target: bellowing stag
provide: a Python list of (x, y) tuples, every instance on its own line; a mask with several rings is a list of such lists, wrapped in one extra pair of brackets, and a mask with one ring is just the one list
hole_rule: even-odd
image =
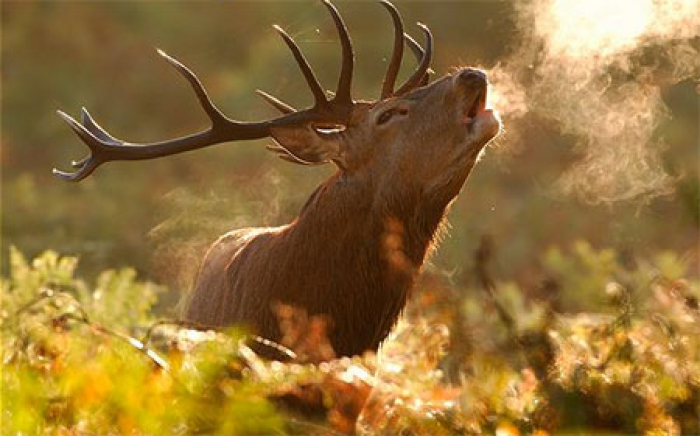
[[(426, 39), (424, 49), (404, 33), (401, 17), (391, 2), (380, 1), (390, 14), (395, 28), (393, 51), (378, 101), (356, 101), (350, 96), (354, 57), (352, 45), (342, 18), (329, 0), (322, 0), (334, 20), (341, 42), (342, 64), (338, 87), (329, 99), (294, 40), (278, 26), (274, 26), (292, 52), (315, 99), (314, 106), (300, 111), (265, 93), (260, 94), (284, 114), (276, 118), (259, 122), (241, 122), (226, 117), (211, 101), (199, 80), (188, 68), (163, 52), (159, 53), (188, 80), (211, 122), (211, 128), (188, 136), (144, 145), (120, 141), (101, 128), (84, 109), (81, 122), (58, 112), (91, 150), (88, 157), (73, 164), (77, 171), (70, 173), (53, 170), (59, 177), (74, 181), (82, 180), (107, 161), (150, 159), (202, 148), (219, 143), (272, 137), (277, 145), (270, 148), (286, 160), (303, 164), (335, 163), (338, 171), (316, 189), (293, 222), (279, 227), (235, 230), (220, 237), (206, 253), (183, 312), (183, 319), (211, 326), (248, 325), (261, 337), (275, 341), (282, 335), (273, 306), (279, 303), (304, 309), (309, 315), (323, 315), (332, 321), (327, 335), (337, 355), (352, 355), (377, 349), (397, 319), (449, 206), (461, 189), (486, 144), (499, 133), (500, 123), (494, 111), (486, 109), (487, 77), (481, 70), (462, 68), (429, 84), (433, 39), (430, 30), (420, 23)], [(405, 43), (419, 58), (419, 66), (403, 85), (395, 87)]]

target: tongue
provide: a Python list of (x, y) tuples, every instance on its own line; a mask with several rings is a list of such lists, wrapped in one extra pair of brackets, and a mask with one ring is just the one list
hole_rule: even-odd
[(471, 122), (473, 118), (477, 117), (480, 112), (484, 110), (484, 101), (483, 97), (480, 93), (472, 104), (468, 112), (464, 115), (463, 120), (466, 124), (467, 123)]
[(481, 105), (481, 95), (478, 95), (476, 100), (475, 101), (472, 105), (467, 115), (467, 116), (472, 118), (477, 116)]

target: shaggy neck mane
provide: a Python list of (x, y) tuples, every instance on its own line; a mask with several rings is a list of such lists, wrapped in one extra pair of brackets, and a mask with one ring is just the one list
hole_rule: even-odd
[[(303, 289), (307, 296), (316, 289), (326, 289), (322, 294), (312, 296), (315, 301), (343, 301), (344, 305), (319, 303), (315, 310), (347, 321), (348, 316), (357, 318), (343, 324), (353, 326), (353, 330), (341, 331), (344, 326), (334, 325), (333, 342), (349, 344), (349, 349), (335, 350), (343, 355), (363, 351), (359, 344), (363, 328), (377, 347), (394, 324), (406, 302), (408, 293), (434, 239), (447, 207), (447, 203), (428, 202), (421, 198), (420, 191), (407, 189), (399, 194), (394, 187), (392, 196), (385, 196), (371, 183), (356, 181), (336, 174), (320, 186), (307, 201), (299, 216), (286, 230), (285, 236), (295, 249), (290, 267), (303, 269), (303, 276), (315, 285)], [(289, 295), (292, 304), (295, 296)], [(358, 349), (351, 349), (356, 342)], [(335, 313), (340, 307), (343, 313)]]
[(380, 252), (386, 249), (386, 244), (381, 241), (394, 234), (400, 239), (400, 246), (395, 247), (389, 242), (390, 247), (402, 252), (416, 270), (420, 268), (433, 245), (449, 206), (449, 201), (422, 198), (420, 190), (407, 187), (398, 191), (394, 185), (389, 195), (375, 191), (375, 184), (350, 180), (337, 173), (322, 184), (309, 198), (295, 221), (290, 225), (294, 234), (309, 241), (322, 238), (345, 253), (352, 252), (367, 254), (363, 249)]

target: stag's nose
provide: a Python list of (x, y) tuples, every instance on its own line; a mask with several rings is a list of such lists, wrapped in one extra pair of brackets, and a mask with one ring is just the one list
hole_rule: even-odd
[(481, 70), (469, 68), (465, 68), (459, 72), (458, 77), (459, 82), (469, 87), (483, 87), (487, 85), (487, 76), (485, 72)]

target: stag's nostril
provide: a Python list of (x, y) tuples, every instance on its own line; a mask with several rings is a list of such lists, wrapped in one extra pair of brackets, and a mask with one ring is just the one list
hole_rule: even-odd
[(487, 78), (486, 73), (477, 69), (467, 68), (462, 70), (459, 74), (459, 80), (468, 85), (487, 85)]

